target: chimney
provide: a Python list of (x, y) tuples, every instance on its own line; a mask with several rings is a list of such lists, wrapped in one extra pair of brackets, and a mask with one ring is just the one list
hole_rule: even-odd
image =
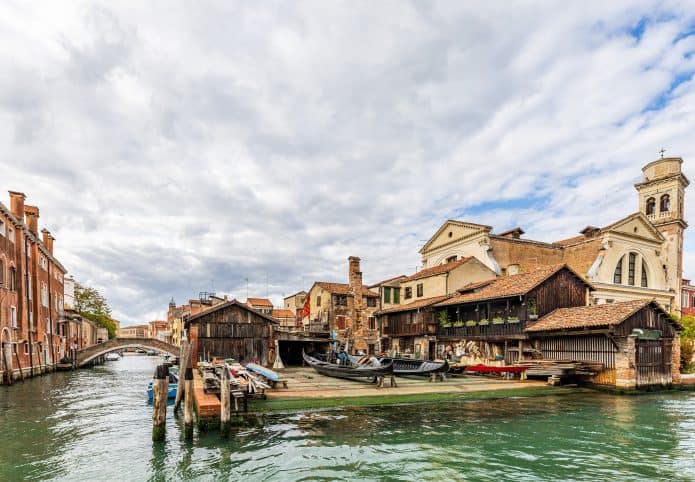
[(348, 258), (349, 262), (349, 292), (354, 296), (354, 309), (361, 311), (362, 307), (362, 273), (360, 270), (360, 257), (351, 256)]
[(9, 191), (10, 197), (10, 207), (12, 214), (21, 221), (25, 220), (24, 219), (24, 201), (26, 197), (23, 193), (14, 191)]
[(51, 255), (53, 255), (53, 242), (55, 239), (48, 230), (44, 228), (41, 232), (43, 236), (42, 238), (44, 246), (48, 250)]
[(26, 220), (26, 223), (30, 230), (34, 235), (38, 235), (38, 226), (39, 212), (39, 208), (35, 206), (24, 205), (24, 212)]

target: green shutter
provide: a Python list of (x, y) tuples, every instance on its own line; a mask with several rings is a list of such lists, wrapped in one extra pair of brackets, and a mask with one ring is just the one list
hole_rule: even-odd
[(393, 303), (396, 304), (400, 304), (400, 288), (394, 288), (393, 291)]

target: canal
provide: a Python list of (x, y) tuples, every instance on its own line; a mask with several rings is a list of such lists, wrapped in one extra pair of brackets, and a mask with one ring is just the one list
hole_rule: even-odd
[(236, 431), (235, 437), (224, 441), (214, 432), (197, 435), (191, 444), (181, 439), (181, 422), (169, 414), (167, 442), (153, 446), (151, 440), (151, 409), (146, 403), (145, 387), (159, 358), (128, 355), (120, 361), (87, 370), (57, 373), (0, 389), (0, 480), (337, 480), (610, 480), (695, 480), (695, 392), (675, 392), (635, 397), (585, 394), (485, 401), (465, 401), (377, 408), (364, 407), (267, 415), (262, 423)]

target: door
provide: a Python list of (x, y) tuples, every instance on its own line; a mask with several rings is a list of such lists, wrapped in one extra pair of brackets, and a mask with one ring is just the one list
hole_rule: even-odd
[(636, 386), (639, 388), (660, 385), (666, 385), (672, 383), (671, 362), (671, 341), (666, 339), (654, 340), (648, 340), (638, 339), (635, 343), (635, 352)]

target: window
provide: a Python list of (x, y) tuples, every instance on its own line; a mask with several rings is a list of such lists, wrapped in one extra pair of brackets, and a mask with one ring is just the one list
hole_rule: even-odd
[(5, 222), (2, 220), (0, 220), (0, 236), (2, 236), (4, 237), (6, 232), (5, 229)]
[(621, 284), (622, 282), (622, 267), (624, 259), (624, 255), (623, 257), (621, 257), (617, 264), (614, 272), (614, 276), (613, 283), (616, 284)]
[(399, 304), (400, 302), (400, 288), (394, 288), (393, 291), (393, 304)]
[(27, 297), (30, 302), (33, 298), (32, 293), (33, 290), (32, 289), (31, 277), (27, 277), (26, 279), (27, 289)]
[(670, 196), (667, 194), (665, 194), (661, 196), (660, 201), (660, 212), (666, 212), (670, 211)]
[(376, 318), (373, 316), (369, 316), (368, 319), (368, 325), (370, 330), (376, 330)]
[(376, 304), (377, 299), (373, 297), (368, 297), (367, 299), (367, 303), (366, 303), (368, 307), (376, 307), (377, 303)]
[(11, 325), (13, 328), (17, 328), (17, 311), (16, 307), (12, 306), (11, 305), (10, 312), (10, 317)]
[(455, 261), (457, 260), (457, 256), (455, 255), (453, 256), (451, 256), (446, 259), (446, 263), (450, 263)]
[(317, 306), (321, 307), (321, 297), (319, 294), (316, 298), (316, 302)]
[(30, 343), (26, 342), (22, 345), (24, 345), (24, 354), (27, 355), (29, 354), (29, 344)]
[(47, 259), (45, 256), (41, 256), (40, 260), (40, 264), (41, 268), (45, 271), (47, 270)]
[(14, 234), (14, 230), (10, 227), (8, 227), (8, 232), (7, 230), (8, 235), (7, 236), (9, 241), (13, 243), (15, 242)]
[(383, 290), (383, 300), (385, 304), (390, 303), (391, 301), (391, 288), (389, 287), (384, 287)]
[(9, 289), (12, 291), (16, 291), (17, 288), (16, 283), (16, 269), (14, 266), (10, 268), (8, 284), (9, 284)]
[(423, 285), (422, 283), (418, 283), (416, 287), (417, 293), (417, 297), (422, 297), (423, 295)]
[(685, 308), (689, 307), (689, 304), (690, 296), (689, 292), (685, 291), (682, 295), (682, 307)]
[(413, 298), (412, 297), (412, 287), (406, 287), (405, 290), (405, 294), (404, 298), (407, 299)]
[(636, 285), (635, 284), (635, 270), (636, 254), (631, 252), (628, 256), (628, 284), (632, 286)]
[(651, 215), (655, 214), (656, 208), (656, 201), (654, 197), (651, 197), (646, 200), (646, 206), (645, 211), (647, 215)]
[(334, 305), (339, 306), (347, 306), (347, 295), (334, 295), (333, 297), (333, 301)]
[(4, 287), (4, 277), (5, 279), (4, 272), (4, 262), (1, 258), (0, 260), (0, 287)]
[(647, 268), (645, 260), (643, 258), (642, 262), (641, 283), (641, 287), (648, 287), (647, 272)]

